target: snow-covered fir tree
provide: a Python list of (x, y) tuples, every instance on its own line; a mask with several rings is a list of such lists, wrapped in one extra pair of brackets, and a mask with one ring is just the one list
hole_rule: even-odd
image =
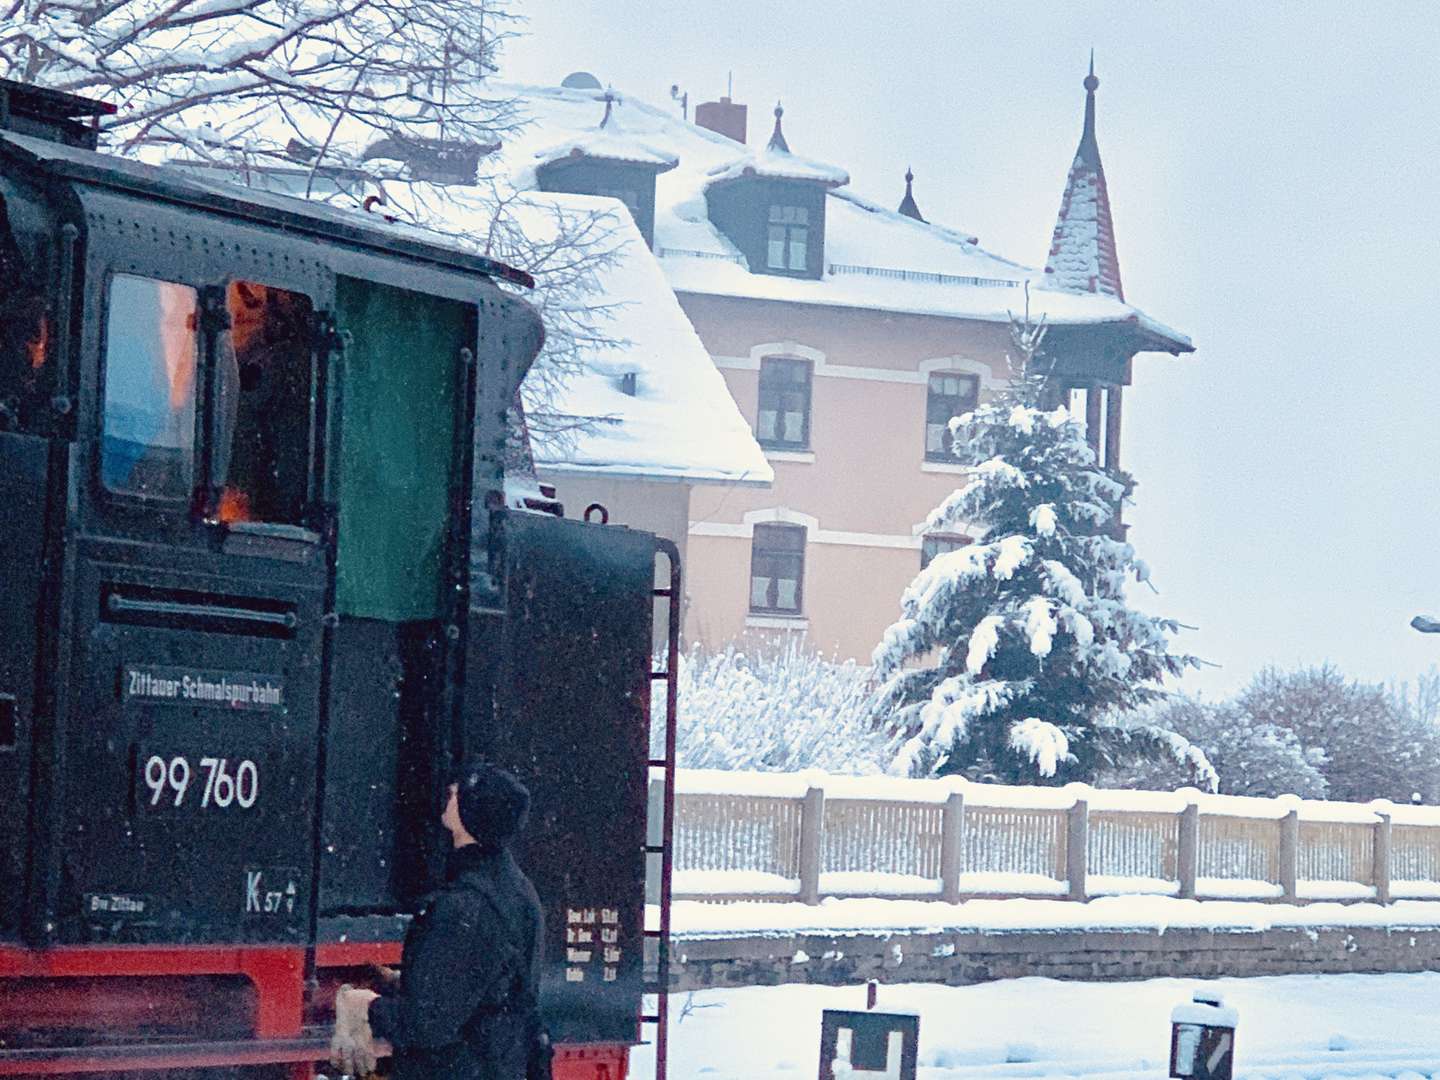
[(1051, 405), (1043, 357), (1044, 325), (1030, 322), (1012, 319), (1012, 381), (994, 400), (951, 422), (954, 452), (972, 471), (970, 484), (949, 496), (928, 516), (927, 530), (972, 536), (973, 544), (936, 557), (903, 593), (901, 618), (888, 628), (873, 657), (881, 679), (880, 715), (901, 742), (892, 769), (905, 774), (963, 773), (1022, 783), (1057, 783), (1091, 778), (1118, 755), (1146, 749), (1183, 759), (1201, 783), (1214, 781), (1203, 753), (1176, 734), (1155, 727), (1121, 728), (1106, 719), (1158, 698), (1160, 681), (1196, 662), (1168, 650), (1177, 623), (1133, 610), (1125, 601), (1125, 584), (1149, 578), (1130, 544), (1115, 538), (1112, 525), (1127, 490), (1126, 477), (1100, 469), (1080, 427), (1062, 405)]

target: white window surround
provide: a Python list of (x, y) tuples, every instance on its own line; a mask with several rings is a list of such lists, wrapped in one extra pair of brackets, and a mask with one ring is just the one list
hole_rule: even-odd
[(776, 629), (802, 633), (808, 632), (809, 626), (809, 618), (804, 616), (786, 616), (747, 614), (745, 624), (747, 628), (770, 629)]
[(800, 463), (814, 463), (816, 459), (814, 451), (775, 450), (761, 447), (765, 456), (769, 461)]
[(961, 475), (968, 475), (973, 471), (973, 467), (959, 463), (940, 462), (925, 460), (920, 464), (920, 471), (928, 473), (937, 473)]
[(1002, 388), (1007, 384), (1008, 380), (997, 377), (992, 366), (976, 359), (958, 355), (923, 360), (918, 366), (918, 372), (927, 384), (930, 374), (949, 372), (959, 372), (977, 376), (982, 390), (993, 392)]
[(1006, 380), (997, 376), (994, 367), (980, 360), (960, 355), (925, 359), (913, 370), (882, 368), (830, 363), (823, 351), (791, 340), (758, 344), (750, 348), (748, 357), (712, 355), (712, 362), (720, 369), (759, 371), (762, 359), (769, 357), (791, 357), (808, 360), (812, 363), (812, 376), (917, 385), (928, 385), (930, 374), (938, 372), (961, 372), (978, 376), (982, 390), (994, 391), (1005, 385)]
[(918, 543), (926, 534), (933, 533), (941, 535), (963, 535), (971, 537), (977, 543), (983, 541), (988, 529), (977, 524), (958, 522), (944, 528), (933, 529), (928, 526), (928, 522), (922, 521), (913, 525), (911, 530)]
[(807, 543), (916, 550), (921, 546), (920, 534), (904, 535), (870, 533), (822, 529), (818, 518), (784, 507), (777, 507), (745, 512), (741, 523), (725, 522), (691, 522), (688, 531), (691, 536), (736, 538), (751, 540), (755, 524), (780, 523), (805, 526), (807, 532)]

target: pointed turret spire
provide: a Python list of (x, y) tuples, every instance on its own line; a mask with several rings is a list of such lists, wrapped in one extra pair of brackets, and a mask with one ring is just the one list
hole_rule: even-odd
[(905, 176), (906, 188), (904, 197), (898, 209), (898, 213), (921, 222), (925, 221), (914, 199), (912, 187), (914, 176), (913, 172), (908, 166)]
[(1087, 93), (1084, 122), (1078, 154), (1084, 156), (1087, 163), (1099, 169), (1100, 165), (1098, 145), (1095, 132), (1095, 92), (1100, 82), (1094, 72), (1094, 52), (1092, 48), (1090, 56), (1089, 72), (1083, 83)]
[(782, 131), (781, 120), (784, 111), (782, 106), (778, 101), (774, 111), (775, 121), (774, 129), (768, 144), (768, 149), (785, 153), (790, 153), (790, 149)]
[(1085, 113), (1081, 139), (1070, 170), (1045, 269), (1048, 284), (1062, 288), (1108, 294), (1124, 300), (1108, 192), (1096, 136), (1095, 93), (1100, 83), (1094, 72), (1094, 58), (1092, 49), (1088, 74), (1083, 83), (1086, 91)]

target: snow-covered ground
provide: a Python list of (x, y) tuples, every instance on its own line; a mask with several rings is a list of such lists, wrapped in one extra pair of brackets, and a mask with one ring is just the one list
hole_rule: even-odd
[[(1085, 1076), (1089, 1080), (1110, 1076), (1166, 1076), (1170, 1010), (1200, 988), (1219, 991), (1238, 1012), (1235, 1067), (1236, 1080), (1320, 1080), (1327, 1077), (1440, 1077), (1440, 973), (1368, 975), (1307, 975), (1211, 980), (1160, 979), (1125, 983), (1064, 982), (1031, 978), (960, 987), (912, 984), (879, 987), (879, 1010), (920, 1014), (920, 1080)], [(821, 1009), (864, 1009), (865, 989), (791, 985), (696, 992), (672, 997), (670, 1076), (679, 1080), (796, 1080), (816, 1076)], [(633, 1057), (632, 1076), (649, 1077), (654, 1064), (650, 1047), (641, 1047)]]

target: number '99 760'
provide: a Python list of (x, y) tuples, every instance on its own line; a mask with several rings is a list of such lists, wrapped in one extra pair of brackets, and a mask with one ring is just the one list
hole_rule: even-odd
[(259, 790), (259, 775), (257, 765), (247, 758), (234, 763), (232, 774), (230, 758), (202, 757), (194, 768), (186, 756), (175, 756), (168, 759), (152, 754), (144, 763), (143, 779), (151, 794), (148, 804), (153, 807), (165, 804), (180, 808), (189, 800), (192, 805), (197, 797), (201, 808), (217, 807), (222, 809), (235, 806), (245, 810), (255, 805)]

